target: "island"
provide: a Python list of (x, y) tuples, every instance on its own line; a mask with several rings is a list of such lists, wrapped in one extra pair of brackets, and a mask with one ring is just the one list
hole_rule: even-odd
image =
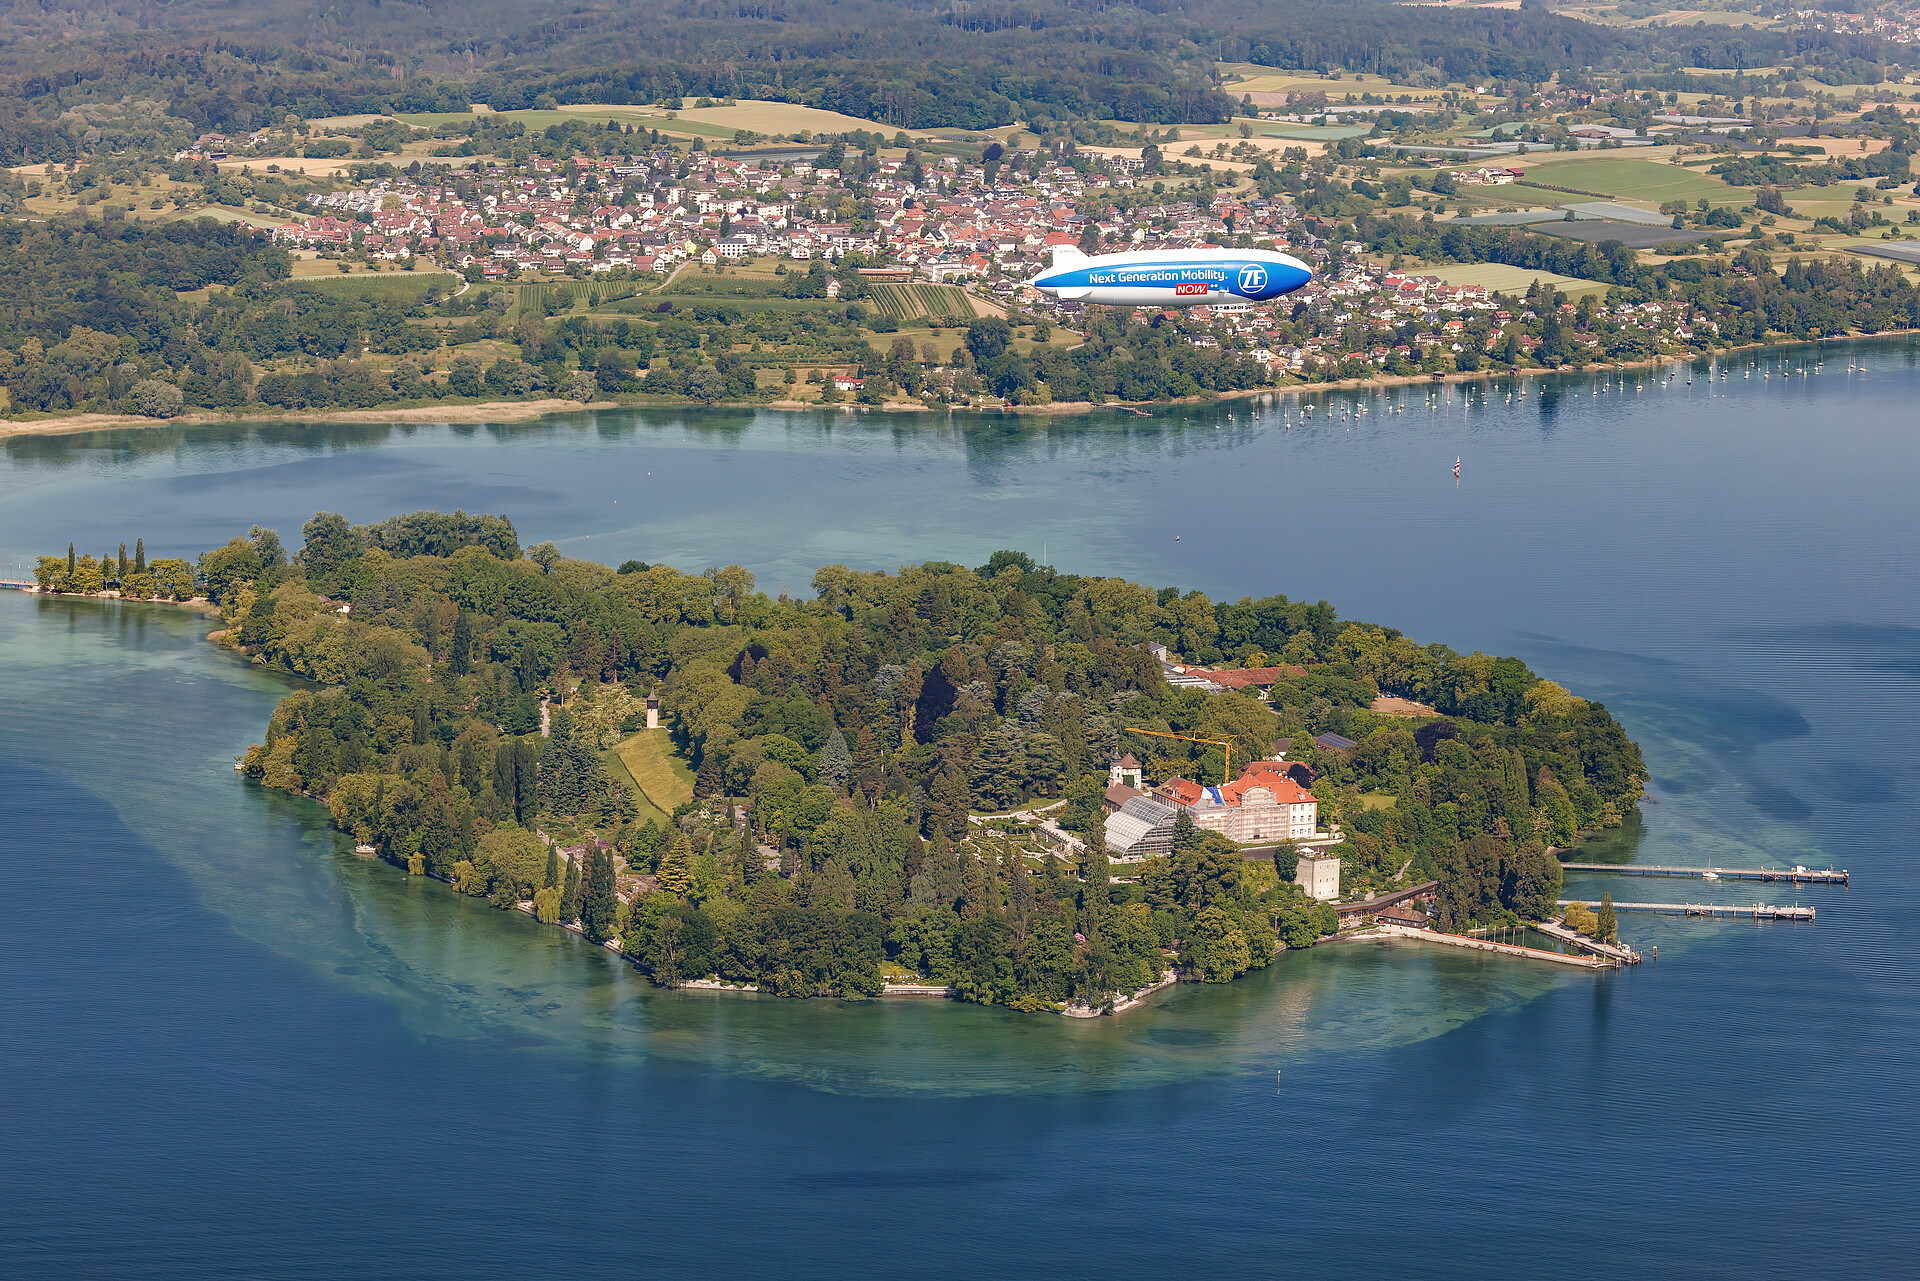
[[(1607, 709), (1538, 676), (1517, 658), (1459, 653), (1283, 595), (1215, 602), (1202, 593), (1061, 572), (1007, 550), (976, 567), (933, 561), (888, 573), (821, 567), (810, 599), (769, 598), (737, 564), (692, 573), (635, 560), (613, 568), (564, 556), (549, 542), (525, 550), (503, 516), (420, 512), (363, 526), (317, 512), (294, 553), (260, 527), (200, 556), (187, 581), (118, 554), (41, 558), (40, 590), (144, 596), (198, 594), (221, 613), (220, 644), (298, 681), (236, 768), (261, 786), (313, 797), (362, 853), (616, 950), (660, 985), (728, 987), (786, 996), (876, 997), (889, 990), (1085, 1016), (1121, 1007), (1173, 977), (1224, 983), (1364, 920), (1392, 933), (1430, 926), (1453, 935), (1556, 917), (1561, 870), (1552, 850), (1627, 818), (1648, 779), (1639, 751)], [(1566, 915), (1588, 933), (1611, 933), (1611, 909)]]

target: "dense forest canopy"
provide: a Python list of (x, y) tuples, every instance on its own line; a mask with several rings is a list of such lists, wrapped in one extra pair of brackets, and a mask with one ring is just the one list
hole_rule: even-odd
[[(1101, 837), (1107, 762), (1122, 750), (1144, 757), (1151, 777), (1221, 778), (1222, 748), (1132, 733), (1147, 728), (1232, 743), (1236, 763), (1268, 756), (1288, 737), (1287, 758), (1310, 767), (1323, 812), (1346, 826), (1342, 888), (1352, 892), (1436, 876), (1446, 925), (1551, 915), (1560, 872), (1547, 848), (1624, 819), (1647, 778), (1638, 751), (1606, 709), (1539, 677), (1518, 659), (1459, 653), (1283, 595), (1214, 602), (1200, 592), (1059, 572), (1009, 550), (975, 568), (935, 561), (886, 573), (825, 566), (809, 600), (769, 599), (739, 565), (693, 573), (633, 560), (616, 570), (563, 556), (548, 542), (524, 552), (504, 518), (427, 512), (357, 527), (329, 512), (309, 520), (296, 555), (261, 528), (202, 555), (191, 581), (222, 607), (228, 644), (313, 683), (285, 697), (244, 768), (267, 785), (321, 797), (338, 826), (414, 872), (442, 875), (467, 892), (613, 938), (662, 984), (715, 975), (791, 995), (876, 993), (883, 964), (957, 987), (966, 998), (1030, 1008), (1104, 1000), (1154, 981), (1169, 962), (1209, 979), (1228, 979), (1332, 930), (1332, 914), (1292, 886), (1291, 850), (1252, 864), (1226, 838), (1181, 824), (1171, 854), (1150, 860), (1129, 883), (1112, 882)], [(608, 755), (639, 737), (695, 770), (694, 799), (641, 819), (643, 801)], [(1170, 687), (1148, 645), (1157, 642), (1193, 662), (1285, 666), (1269, 696)], [(991, 816), (1031, 802), (1053, 806), (1088, 845), (1077, 866), (1033, 849)], [(57, 591), (154, 577), (143, 562), (74, 555), (41, 559), (42, 584)], [(1413, 723), (1372, 710), (1383, 692), (1430, 703), (1436, 714)], [(588, 843), (570, 873), (538, 834)], [(647, 695), (658, 694), (665, 728), (645, 732)]]
[(1792, 60), (1829, 82), (1877, 82), (1913, 59), (1907, 45), (1814, 29), (1630, 28), (1589, 25), (1530, 4), (1519, 10), (1317, 2), (1109, 6), (1060, 0), (981, 4), (960, 0), (750, 0), (625, 6), (543, 2), (444, 6), (359, 0), (323, 6), (259, 0), (247, 4), (53, 1), (0, 14), (0, 153), (57, 160), (94, 138), (165, 135), (171, 128), (245, 130), (284, 119), (382, 111), (464, 111), (470, 101), (510, 110), (550, 102), (650, 102), (693, 95), (775, 99), (828, 108), (898, 128), (981, 128), (1026, 120), (1118, 119), (1159, 124), (1228, 120), (1240, 101), (1219, 79), (1213, 59), (1241, 60), (1284, 69), (1346, 69), (1405, 81), (1546, 80), (1556, 73), (1608, 69), (1679, 75), (1685, 67), (1742, 70)]

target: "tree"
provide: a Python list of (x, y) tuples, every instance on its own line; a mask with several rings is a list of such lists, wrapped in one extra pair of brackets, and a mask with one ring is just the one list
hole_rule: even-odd
[(144, 550), (144, 540), (141, 538), (136, 540), (136, 548), (134, 560), (133, 573), (142, 574), (148, 572), (148, 567)]
[(692, 851), (691, 841), (685, 831), (676, 829), (660, 858), (656, 876), (661, 890), (684, 897), (691, 886), (690, 867)]
[(1279, 882), (1282, 886), (1293, 884), (1297, 876), (1299, 856), (1299, 850), (1296, 843), (1290, 840), (1277, 842), (1273, 852), (1272, 860)]
[(1617, 937), (1617, 921), (1610, 892), (1604, 894), (1595, 916), (1594, 936), (1603, 941), (1613, 942)]
[(589, 853), (589, 867), (581, 913), (582, 928), (588, 940), (597, 944), (605, 941), (612, 936), (617, 902), (614, 886), (614, 874), (611, 853), (596, 848)]
[(1531, 841), (1511, 855), (1503, 868), (1501, 898), (1503, 905), (1525, 919), (1540, 920), (1550, 919), (1558, 912), (1557, 901), (1563, 882), (1563, 870), (1558, 860), (1537, 841)]
[(450, 642), (449, 658), (452, 671), (457, 675), (466, 675), (470, 669), (472, 656), (472, 630), (470, 616), (465, 610), (458, 610)]
[(549, 540), (536, 545), (527, 552), (527, 557), (537, 563), (545, 574), (550, 574), (562, 558), (558, 548)]
[(303, 545), (298, 557), (309, 581), (318, 591), (332, 585), (339, 570), (362, 552), (360, 540), (344, 517), (336, 513), (318, 512), (302, 526)]
[(1012, 328), (1005, 319), (998, 317), (980, 317), (969, 323), (965, 338), (965, 346), (978, 365), (1001, 356), (1011, 346), (1013, 334)]
[(577, 920), (580, 912), (581, 888), (581, 877), (578, 863), (569, 857), (567, 862), (564, 886), (561, 893), (561, 903), (562, 919), (568, 921)]
[(543, 884), (543, 888), (558, 888), (561, 882), (558, 847), (554, 845), (547, 845), (547, 862)]
[(1246, 971), (1252, 964), (1251, 949), (1246, 936), (1235, 919), (1219, 906), (1207, 906), (1196, 915), (1181, 955), (1182, 964), (1207, 982), (1225, 982)]
[(1171, 852), (1176, 855), (1181, 854), (1193, 849), (1198, 845), (1200, 838), (1190, 810), (1182, 805), (1176, 816), (1171, 839)]
[(844, 793), (853, 768), (853, 759), (842, 731), (836, 727), (821, 749), (818, 773), (820, 781), (838, 793)]
[(184, 396), (180, 388), (169, 383), (154, 379), (143, 379), (135, 383), (128, 396), (129, 406), (137, 413), (147, 417), (168, 418), (178, 415), (184, 404)]
[(687, 388), (689, 395), (706, 403), (711, 403), (726, 395), (727, 387), (725, 377), (713, 365), (702, 365), (689, 376)]

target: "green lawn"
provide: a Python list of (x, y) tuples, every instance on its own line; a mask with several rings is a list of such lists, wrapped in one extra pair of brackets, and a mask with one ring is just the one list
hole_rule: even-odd
[(1530, 167), (1525, 180), (1605, 194), (1617, 199), (1639, 200), (1656, 205), (1671, 200), (1683, 200), (1691, 204), (1703, 197), (1716, 205), (1744, 205), (1752, 202), (1752, 192), (1730, 186), (1715, 177), (1661, 161), (1616, 156), (1596, 157), (1547, 162)]
[(623, 773), (663, 823), (674, 808), (692, 798), (694, 775), (687, 762), (673, 748), (672, 740), (664, 728), (650, 731), (642, 730), (624, 738), (606, 754), (610, 769), (617, 762)]

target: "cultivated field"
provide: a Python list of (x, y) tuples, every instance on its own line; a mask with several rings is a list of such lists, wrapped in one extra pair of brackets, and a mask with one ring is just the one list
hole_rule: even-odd
[(1345, 75), (1337, 81), (1313, 72), (1289, 72), (1250, 63), (1216, 63), (1222, 77), (1241, 76), (1240, 80), (1229, 80), (1221, 89), (1234, 95), (1252, 94), (1257, 105), (1279, 105), (1268, 101), (1263, 95), (1284, 95), (1291, 92), (1326, 92), (1330, 101), (1339, 102), (1349, 93), (1367, 93), (1412, 96), (1416, 101), (1439, 96), (1437, 89), (1391, 83), (1378, 75)]
[(884, 283), (871, 286), (874, 301), (881, 313), (898, 321), (920, 317), (937, 318), (972, 318), (975, 312), (970, 300), (963, 290), (949, 285), (910, 283)]
[[(1752, 203), (1752, 192), (1732, 187), (1715, 177), (1659, 159), (1607, 156), (1564, 160), (1543, 160), (1526, 165), (1526, 180), (1598, 193), (1617, 199), (1640, 201), (1653, 206), (1671, 200), (1683, 200), (1691, 204), (1703, 197), (1715, 205), (1743, 205)], [(1520, 157), (1519, 164), (1531, 158)]]
[[(703, 108), (688, 106), (676, 112), (646, 104), (580, 104), (551, 109), (528, 109), (498, 113), (536, 130), (570, 120), (584, 119), (598, 123), (610, 120), (686, 137), (730, 141), (737, 131), (746, 130), (765, 135), (789, 135), (802, 132), (839, 133), (863, 130), (894, 134), (892, 127), (848, 115), (795, 104), (755, 100), (738, 100), (734, 105)], [(478, 113), (409, 113), (397, 117), (419, 128), (433, 128), (442, 124), (470, 122)], [(366, 122), (373, 117), (337, 117), (311, 122), (317, 127), (348, 127)], [(923, 131), (906, 131), (917, 137)]]
[(604, 306), (632, 297), (654, 283), (651, 278), (645, 280), (588, 280), (582, 281), (566, 280), (509, 285), (515, 292), (515, 313), (538, 301), (549, 299), (559, 300), (566, 311)]
[[(296, 287), (337, 296), (396, 301), (411, 304), (423, 301), (430, 286), (438, 285), (444, 294), (457, 290), (461, 282), (457, 277), (441, 272), (397, 272), (389, 274), (356, 273), (351, 275), (296, 277), (290, 284)], [(331, 268), (334, 262), (322, 264)]]
[(1607, 286), (1599, 282), (1501, 264), (1469, 264), (1432, 267), (1408, 268), (1408, 274), (1438, 277), (1448, 284), (1461, 285), (1480, 285), (1494, 291), (1510, 294), (1524, 294), (1535, 279), (1559, 289), (1573, 299), (1588, 293), (1604, 293)]

